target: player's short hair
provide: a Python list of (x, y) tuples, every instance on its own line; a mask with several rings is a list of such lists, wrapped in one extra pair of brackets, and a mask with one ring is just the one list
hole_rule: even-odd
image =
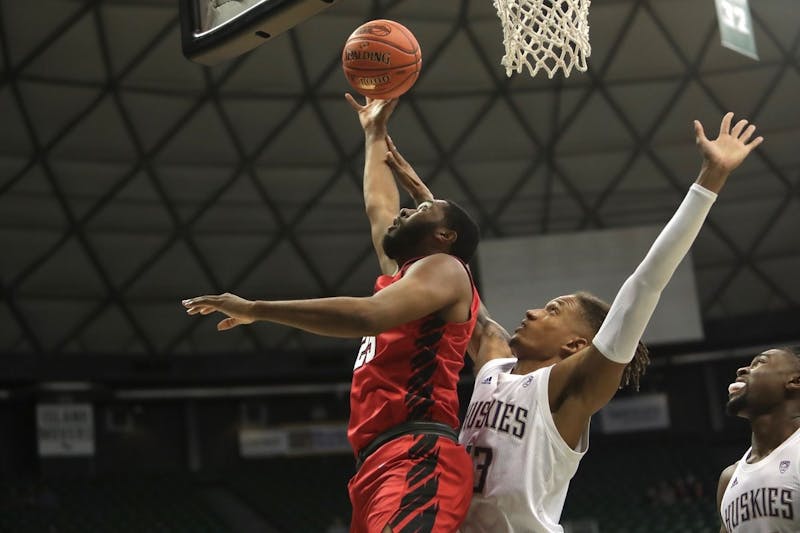
[(784, 351), (797, 357), (800, 358), (800, 345), (796, 346), (786, 346), (780, 347), (777, 349)]
[[(583, 317), (594, 336), (600, 328), (608, 313), (610, 306), (607, 302), (588, 292), (581, 291), (574, 294), (579, 303)], [(639, 341), (633, 360), (625, 367), (620, 386), (623, 387), (631, 385), (635, 390), (639, 390), (641, 376), (645, 375), (646, 369), (650, 362), (649, 355), (649, 351), (645, 344)]]
[(776, 349), (784, 352), (791, 355), (795, 356), (798, 366), (800, 366), (800, 345), (796, 346), (785, 346), (777, 347)]
[(455, 231), (457, 235), (456, 240), (452, 245), (449, 253), (457, 257), (467, 264), (472, 259), (478, 244), (480, 237), (480, 231), (478, 225), (466, 211), (458, 204), (450, 200), (445, 200), (447, 206), (445, 210), (444, 225), (449, 229)]

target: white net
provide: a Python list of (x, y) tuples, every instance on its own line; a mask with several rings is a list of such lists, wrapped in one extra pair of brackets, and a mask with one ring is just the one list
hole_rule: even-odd
[(588, 13), (591, 0), (494, 0), (494, 5), (501, 20), (503, 32), (503, 40), (506, 52), (501, 61), (509, 77), (514, 72), (522, 72), (523, 67), (527, 67), (532, 77), (541, 69), (545, 69), (550, 79), (560, 68), (568, 78), (573, 67), (582, 72), (587, 70), (586, 60), (591, 54), (589, 35)]

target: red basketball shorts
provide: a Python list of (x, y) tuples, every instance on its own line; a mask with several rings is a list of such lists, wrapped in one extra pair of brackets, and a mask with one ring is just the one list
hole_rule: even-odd
[(381, 533), (388, 524), (394, 533), (452, 533), (456, 531), (467, 514), (473, 489), (473, 471), (471, 459), (464, 448), (447, 438), (434, 435), (406, 435), (387, 442), (367, 458), (349, 483), (349, 492), (353, 510), (350, 533)]

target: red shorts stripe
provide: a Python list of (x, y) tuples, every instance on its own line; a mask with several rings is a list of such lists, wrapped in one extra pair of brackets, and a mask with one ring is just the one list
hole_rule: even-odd
[(433, 435), (405, 435), (385, 444), (367, 458), (359, 470), (349, 483), (349, 490), (353, 511), (351, 523), (351, 533), (381, 533), (388, 524), (394, 533), (419, 532), (454, 533), (465, 517), (469, 507), (473, 485), (473, 472), (471, 459), (463, 447), (446, 438)]

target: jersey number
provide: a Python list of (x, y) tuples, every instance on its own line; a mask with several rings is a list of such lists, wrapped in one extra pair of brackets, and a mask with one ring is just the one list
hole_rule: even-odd
[(473, 492), (478, 493), (482, 493), (484, 488), (489, 468), (493, 458), (493, 449), (486, 447), (478, 447), (468, 446), (467, 450), (473, 459), (474, 473), (474, 483)]
[(368, 337), (363, 337), (361, 345), (355, 362), (354, 369), (355, 370), (372, 360), (375, 354), (376, 348), (376, 338), (373, 336), (366, 336)]

